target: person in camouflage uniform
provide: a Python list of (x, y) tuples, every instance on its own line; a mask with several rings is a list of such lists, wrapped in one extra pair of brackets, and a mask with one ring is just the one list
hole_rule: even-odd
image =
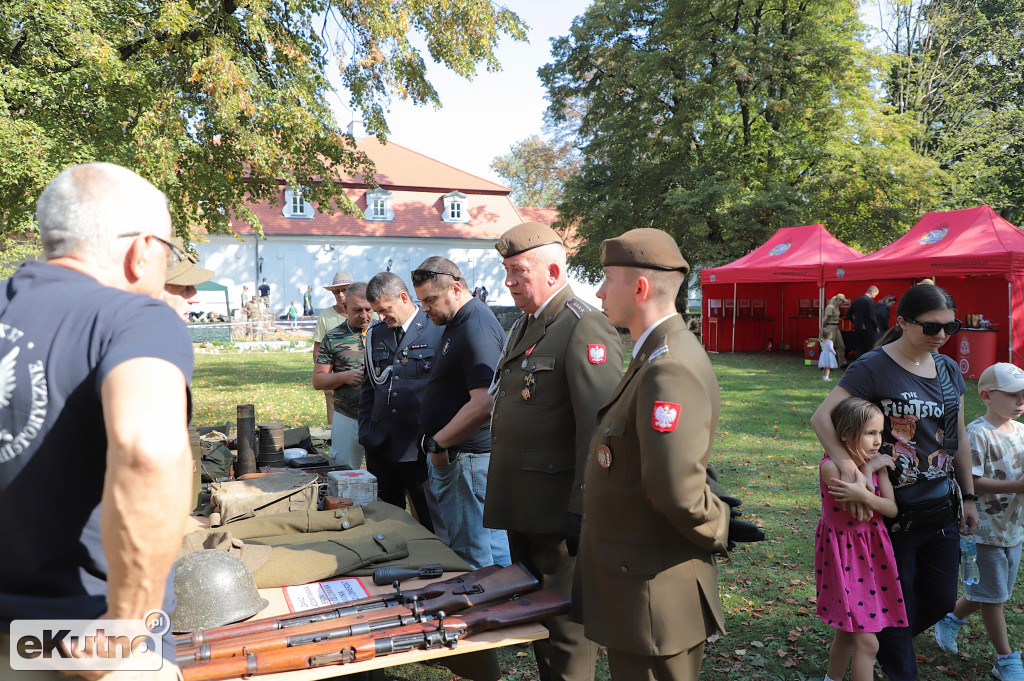
[(346, 296), (347, 319), (326, 333), (321, 342), (313, 374), (313, 388), (320, 390), (334, 390), (334, 414), (332, 426), (332, 440), (329, 456), (335, 464), (346, 464), (354, 470), (361, 468), (365, 449), (358, 443), (358, 410), (361, 386), (364, 373), (364, 341), (366, 330), (372, 318), (372, 309), (366, 298), (366, 283), (353, 283), (348, 289)]

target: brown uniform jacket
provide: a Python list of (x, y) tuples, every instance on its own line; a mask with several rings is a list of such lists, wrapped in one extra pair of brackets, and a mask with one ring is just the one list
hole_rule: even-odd
[(636, 655), (667, 656), (688, 650), (724, 626), (713, 553), (726, 553), (729, 508), (708, 489), (706, 468), (720, 410), (719, 387), (709, 359), (678, 314), (661, 323), (637, 350), (625, 376), (598, 414), (599, 424), (591, 443), (585, 472), (584, 517), (574, 596), (574, 614), (582, 617), (587, 637), (610, 648)]
[(622, 373), (622, 352), (619, 337), (603, 313), (574, 297), (571, 287), (566, 286), (548, 303), (537, 320), (527, 326), (529, 315), (524, 314), (511, 332), (509, 350), (496, 369), (497, 385), (491, 425), (492, 445), (483, 522), (486, 527), (538, 534), (563, 532), (568, 511), (582, 514), (582, 475), (588, 444), (595, 428), (597, 411), (614, 389)]

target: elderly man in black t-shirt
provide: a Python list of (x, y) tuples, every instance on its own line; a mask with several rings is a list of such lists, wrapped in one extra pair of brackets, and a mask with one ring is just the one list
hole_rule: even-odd
[(432, 376), (423, 396), (422, 424), (424, 433), (423, 445), (428, 457), (431, 490), (436, 498), (447, 529), (449, 546), (474, 568), (511, 564), (506, 532), (483, 527), (483, 512), (491, 447), (489, 422), (492, 402), (488, 391), (504, 340), (504, 330), (486, 305), (471, 295), (458, 267), (448, 259), (436, 256), (427, 259), (412, 274), (412, 280), (423, 311), (435, 325), (445, 327), (436, 353)]
[[(151, 610), (173, 610), (173, 590), (169, 576), (191, 506), (191, 456), (187, 433), (187, 392), (194, 361), (188, 331), (168, 305), (158, 300), (167, 273), (185, 254), (170, 241), (171, 225), (165, 195), (135, 173), (113, 164), (95, 163), (69, 168), (48, 185), (37, 202), (37, 215), (46, 262), (27, 262), (11, 277), (0, 296), (0, 353), (5, 401), (0, 413), (0, 536), (6, 559), (0, 562), (0, 663), (4, 679), (18, 679), (6, 637), (14, 619), (140, 620)], [(176, 667), (168, 661), (148, 679), (175, 679)], [(165, 636), (163, 656), (174, 661), (173, 640)], [(28, 679), (49, 679), (45, 672), (32, 671)], [(85, 659), (79, 669), (96, 669), (94, 660)], [(120, 631), (112, 623), (106, 633)]]

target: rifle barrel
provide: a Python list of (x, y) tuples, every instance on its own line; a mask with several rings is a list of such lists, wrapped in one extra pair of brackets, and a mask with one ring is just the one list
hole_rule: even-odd
[(341, 604), (333, 604), (282, 616), (245, 621), (205, 630), (201, 629), (185, 634), (175, 635), (176, 646), (192, 647), (221, 640), (275, 631), (293, 626), (332, 619), (369, 610), (374, 610), (410, 602), (414, 599), (432, 599), (461, 586), (469, 586), (501, 570), (502, 566), (492, 565), (445, 580), (437, 581), (416, 589), (390, 594), (371, 596)]
[(466, 611), (459, 617), (445, 618), (437, 622), (422, 622), (379, 633), (337, 640), (323, 641), (306, 645), (225, 659), (181, 668), (185, 681), (220, 681), (239, 677), (288, 671), (333, 664), (343, 664), (372, 659), (379, 656), (415, 649), (429, 649), (441, 647), (455, 647), (458, 640), (468, 634), (546, 619), (568, 612), (569, 600), (557, 591), (548, 589), (498, 605), (479, 606)]

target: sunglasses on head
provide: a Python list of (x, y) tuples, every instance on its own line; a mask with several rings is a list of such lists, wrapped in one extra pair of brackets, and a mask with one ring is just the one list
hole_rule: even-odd
[(903, 318), (908, 322), (922, 327), (923, 334), (927, 336), (934, 336), (938, 334), (940, 330), (944, 331), (947, 336), (951, 336), (957, 333), (963, 327), (963, 321), (956, 319), (948, 323), (930, 322), (921, 322), (915, 319)]
[(411, 272), (411, 276), (413, 285), (417, 286), (429, 280), (433, 280), (438, 276), (448, 276), (457, 281), (461, 278), (449, 273), (425, 269), (416, 269)]

